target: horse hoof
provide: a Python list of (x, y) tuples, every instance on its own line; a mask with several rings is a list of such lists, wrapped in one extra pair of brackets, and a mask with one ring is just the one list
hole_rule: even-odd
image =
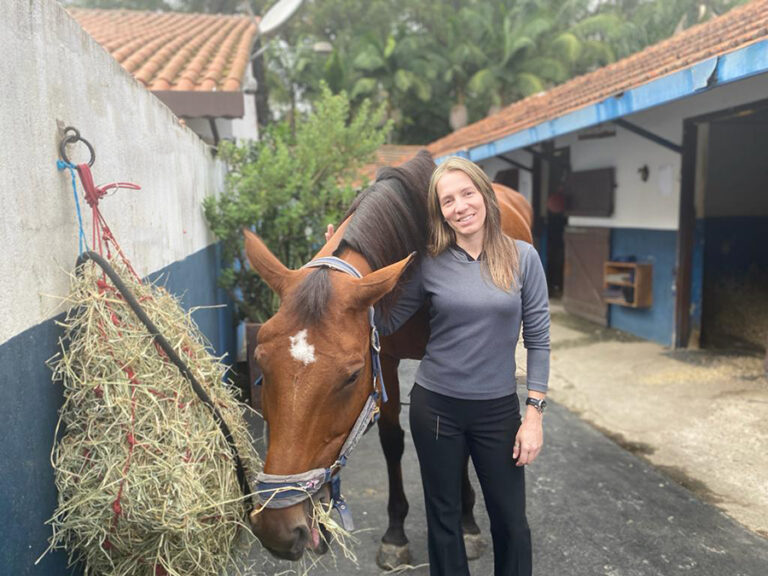
[(487, 547), (487, 543), (481, 534), (464, 534), (463, 536), (466, 553), (468, 560), (474, 560), (481, 557)]
[(379, 567), (384, 570), (393, 570), (398, 567), (410, 564), (411, 558), (408, 544), (400, 546), (381, 542), (376, 560)]

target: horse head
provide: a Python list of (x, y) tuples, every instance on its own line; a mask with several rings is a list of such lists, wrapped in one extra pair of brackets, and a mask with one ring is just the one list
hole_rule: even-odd
[[(333, 470), (351, 430), (362, 417), (361, 413), (371, 405), (372, 392), (375, 388), (371, 341), (370, 307), (393, 289), (412, 257), (407, 258), (359, 278), (326, 267), (290, 270), (279, 261), (256, 235), (245, 230), (247, 256), (253, 268), (281, 299), (280, 310), (260, 328), (255, 354), (264, 376), (262, 391), (263, 415), (268, 427), (269, 444), (262, 477), (294, 480), (303, 475), (306, 481), (312, 482), (312, 472)], [(323, 553), (326, 547), (316, 525), (312, 520), (310, 501), (306, 494), (294, 494), (278, 507), (271, 507), (263, 492), (259, 497), (266, 506), (255, 510), (250, 519), (253, 531), (267, 549), (279, 557), (297, 560), (307, 548)], [(327, 502), (331, 496), (327, 478), (315, 480), (317, 485), (311, 497)], [(276, 499), (284, 494), (267, 492)]]

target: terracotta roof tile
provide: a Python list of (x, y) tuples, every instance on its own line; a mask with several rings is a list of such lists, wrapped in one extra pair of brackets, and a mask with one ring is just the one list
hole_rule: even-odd
[(151, 90), (218, 91), (237, 91), (241, 88), (257, 26), (250, 17), (239, 15), (219, 15), (119, 10), (88, 9), (68, 8), (71, 14), (95, 40), (99, 43), (131, 74)]
[(465, 127), (430, 144), (427, 148), (435, 158), (497, 140), (503, 137), (561, 116), (588, 105), (601, 101), (675, 72), (711, 57), (730, 52), (755, 42), (768, 38), (768, 0), (755, 0), (707, 22), (697, 25), (619, 61), (568, 81), (545, 92), (534, 95), (512, 104), (493, 115)]
[(366, 165), (361, 168), (361, 175), (370, 181), (374, 180), (377, 170), (382, 167), (389, 166), (397, 166), (405, 162), (417, 154), (416, 153), (424, 148), (424, 146), (398, 145), (388, 145), (384, 144), (376, 152), (376, 157), (374, 162)]

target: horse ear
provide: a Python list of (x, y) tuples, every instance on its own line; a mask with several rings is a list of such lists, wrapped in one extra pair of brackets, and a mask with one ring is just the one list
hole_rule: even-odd
[(366, 308), (374, 304), (388, 293), (394, 288), (402, 274), (414, 258), (416, 253), (414, 252), (404, 259), (400, 261), (380, 269), (367, 275), (360, 279), (352, 280), (356, 287), (354, 295), (355, 300), (355, 304), (361, 308)]
[(249, 230), (243, 229), (245, 240), (245, 248), (248, 259), (252, 267), (267, 284), (274, 291), (281, 297), (295, 271), (286, 268), (270, 251), (261, 239), (255, 234)]

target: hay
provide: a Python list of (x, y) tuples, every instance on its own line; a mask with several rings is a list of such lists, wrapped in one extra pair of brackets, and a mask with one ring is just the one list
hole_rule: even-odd
[[(245, 568), (233, 544), (245, 526), (246, 503), (237, 480), (233, 454), (208, 407), (201, 402), (186, 379), (156, 346), (146, 328), (94, 264), (86, 263), (81, 274), (73, 278), (60, 353), (50, 361), (55, 379), (64, 385), (64, 401), (51, 457), (59, 495), (58, 506), (50, 522), (53, 532), (50, 549), (65, 547), (72, 563), (82, 561), (87, 575), (220, 575), (224, 569), (241, 575)], [(236, 401), (232, 388), (222, 383), (225, 367), (207, 351), (210, 347), (190, 316), (162, 286), (138, 283), (116, 259), (111, 263), (142, 304), (145, 311), (187, 365), (219, 409), (231, 431), (250, 478), (261, 468), (243, 417), (244, 406)]]

